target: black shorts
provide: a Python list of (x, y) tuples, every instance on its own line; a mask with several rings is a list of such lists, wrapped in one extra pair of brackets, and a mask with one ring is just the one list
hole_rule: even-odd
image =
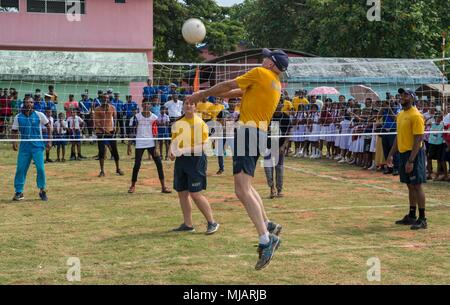
[(259, 157), (263, 152), (263, 149), (267, 147), (267, 133), (258, 129), (259, 128), (251, 127), (241, 126), (235, 129), (234, 136), (233, 170), (233, 176), (242, 172), (253, 177)]
[(205, 155), (201, 156), (183, 156), (177, 157), (175, 161), (174, 172), (174, 177), (173, 188), (178, 192), (188, 191), (194, 193), (206, 190), (207, 184), (206, 172), (207, 170), (207, 159)]
[(400, 155), (399, 171), (400, 177), (400, 181), (403, 183), (415, 185), (426, 183), (426, 173), (425, 156), (425, 152), (423, 148), (422, 148), (417, 155), (414, 164), (413, 170), (410, 174), (406, 173), (405, 167), (412, 151), (410, 151), (398, 154)]
[(429, 144), (428, 158), (432, 160), (443, 161), (445, 160), (445, 156), (446, 144), (436, 145), (432, 144)]
[(446, 144), (445, 160), (446, 161), (450, 163), (450, 146)]

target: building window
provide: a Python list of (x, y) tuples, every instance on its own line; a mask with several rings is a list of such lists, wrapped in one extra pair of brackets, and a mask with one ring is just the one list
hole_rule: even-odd
[(19, 12), (19, 0), (0, 0), (0, 12)]
[(68, 12), (72, 8), (77, 5), (81, 6), (80, 7), (80, 14), (85, 14), (85, 0), (27, 0), (27, 12), (48, 13), (59, 13), (64, 14)]
[(115, 3), (126, 3), (126, 0), (115, 0)]

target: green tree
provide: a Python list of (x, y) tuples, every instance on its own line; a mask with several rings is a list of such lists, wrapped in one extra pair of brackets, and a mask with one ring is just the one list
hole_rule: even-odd
[(200, 60), (199, 55), (199, 51), (196, 46), (187, 44), (182, 37), (181, 30), (184, 21), (190, 18), (198, 18), (202, 20), (205, 25), (207, 32), (204, 42), (207, 45), (208, 49), (218, 55), (234, 50), (244, 35), (244, 28), (242, 23), (237, 20), (231, 20), (229, 13), (230, 9), (221, 7), (213, 0), (186, 0), (183, 2), (175, 0), (154, 0), (154, 28), (155, 60), (160, 61), (187, 62), (195, 62)]
[(291, 48), (323, 56), (358, 57), (387, 57), (410, 58), (439, 57), (441, 53), (441, 32), (449, 28), (450, 22), (450, 0), (382, 0), (381, 5), (381, 21), (370, 22), (367, 18), (368, 5), (366, 0), (298, 0), (294, 1), (282, 0), (247, 0), (242, 4), (235, 7), (234, 17), (241, 19), (244, 24), (248, 41), (253, 47), (268, 47)]

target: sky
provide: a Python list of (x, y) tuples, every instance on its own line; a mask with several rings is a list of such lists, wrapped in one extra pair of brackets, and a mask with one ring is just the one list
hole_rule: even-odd
[(217, 3), (222, 6), (231, 6), (238, 3), (241, 3), (245, 0), (216, 0)]

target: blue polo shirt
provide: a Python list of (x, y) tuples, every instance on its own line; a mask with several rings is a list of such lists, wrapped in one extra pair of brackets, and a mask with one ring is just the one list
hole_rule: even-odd
[(92, 107), (93, 103), (92, 99), (88, 98), (89, 99), (84, 99), (79, 101), (79, 109), (80, 113), (87, 114), (89, 114)]
[(147, 86), (143, 88), (143, 94), (144, 98), (150, 98), (150, 99), (157, 94), (157, 89), (155, 87), (151, 86)]
[(124, 103), (122, 109), (127, 119), (131, 118), (133, 115), (133, 110), (136, 110), (136, 113), (140, 111), (139, 110), (137, 103), (135, 101), (131, 101), (131, 102)]
[[(383, 123), (384, 121), (382, 128), (391, 131), (395, 131), (397, 127), (396, 126), (396, 117), (389, 114), (389, 110), (388, 109), (384, 109), (386, 110), (383, 110)], [(394, 111), (396, 111), (395, 108)]]
[(95, 98), (93, 102), (94, 106), (93, 108), (95, 109), (96, 108), (100, 106), (101, 106), (101, 102), (99, 98)]
[(46, 102), (43, 100), (39, 100), (41, 101), (34, 101), (34, 110), (40, 112), (45, 112), (46, 106)]
[(22, 140), (36, 139), (38, 141), (20, 141), (20, 149), (32, 150), (33, 148), (45, 149), (45, 142), (39, 140), (42, 140), (42, 125), (46, 125), (49, 121), (47, 117), (43, 113), (36, 111), (32, 111), (28, 117), (22, 112), (16, 115), (11, 129), (19, 131)]
[(117, 99), (113, 99), (112, 98), (111, 103), (115, 108), (118, 115), (119, 116), (121, 116), (122, 115), (124, 110), (123, 108), (124, 104), (121, 100)]
[(160, 100), (162, 105), (166, 103), (168, 99), (169, 87), (165, 85), (161, 85), (163, 86), (158, 86), (158, 92), (160, 95)]
[(55, 112), (57, 111), (56, 104), (54, 102), (50, 101), (46, 103), (46, 108), (49, 108), (53, 111), (51, 112)]

